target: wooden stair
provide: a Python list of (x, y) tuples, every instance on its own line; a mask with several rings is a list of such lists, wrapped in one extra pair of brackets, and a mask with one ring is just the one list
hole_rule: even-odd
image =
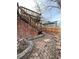
[[(40, 14), (34, 11), (33, 11), (21, 6), (18, 6), (17, 11), (18, 17), (22, 18), (20, 19), (24, 21), (34, 28), (39, 32), (42, 31), (42, 24), (40, 22)], [(33, 14), (33, 15), (32, 16), (32, 14)]]

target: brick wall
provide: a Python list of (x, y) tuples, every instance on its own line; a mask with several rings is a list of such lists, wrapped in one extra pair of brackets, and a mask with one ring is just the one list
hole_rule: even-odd
[(32, 37), (36, 35), (37, 35), (37, 31), (35, 29), (25, 22), (18, 17), (17, 20), (17, 39), (21, 39), (25, 38)]

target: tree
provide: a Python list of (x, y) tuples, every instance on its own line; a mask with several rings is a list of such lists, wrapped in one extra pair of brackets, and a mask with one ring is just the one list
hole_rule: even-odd
[(61, 0), (34, 0), (36, 4), (36, 8), (39, 13), (43, 14), (44, 11), (49, 9), (50, 10), (53, 8), (58, 8), (60, 11), (61, 7)]
[[(36, 7), (37, 11), (41, 13), (42, 10), (45, 10), (50, 7), (51, 8), (57, 8), (61, 9), (61, 0), (34, 0), (36, 4)], [(40, 4), (39, 5), (39, 3), (40, 3)], [(56, 6), (56, 4), (57, 4), (57, 5)], [(42, 7), (44, 8), (41, 8)]]
[(61, 0), (50, 0), (56, 2), (57, 2), (57, 3), (61, 9)]

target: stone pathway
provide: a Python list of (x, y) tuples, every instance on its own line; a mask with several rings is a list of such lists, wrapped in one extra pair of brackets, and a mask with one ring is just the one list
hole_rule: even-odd
[(21, 59), (61, 59), (61, 43), (60, 36), (51, 35), (47, 34), (45, 34), (45, 35), (36, 39), (34, 39), (32, 40), (34, 44), (34, 46), (29, 56), (27, 58), (26, 56)]
[(35, 45), (32, 53), (29, 57), (28, 59), (56, 59), (56, 48), (55, 50), (56, 46), (54, 45), (56, 45), (54, 40), (52, 36), (46, 34), (44, 37), (34, 40), (32, 41), (34, 41), (34, 45)]

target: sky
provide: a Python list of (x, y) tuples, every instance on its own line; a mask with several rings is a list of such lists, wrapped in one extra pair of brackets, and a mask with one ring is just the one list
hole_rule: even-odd
[[(45, 7), (47, 6), (51, 6), (49, 5), (55, 6), (59, 6), (54, 2), (53, 2), (46, 0), (39, 0), (37, 1), (40, 7), (42, 12), (42, 16), (44, 17), (44, 20), (53, 22), (54, 21), (58, 21), (60, 24), (61, 16), (61, 10), (57, 8), (54, 8), (54, 7), (50, 9), (50, 7), (48, 8)], [(36, 7), (36, 3), (34, 1), (36, 0), (19, 0), (16, 2), (19, 2), (19, 5), (23, 6), (32, 10), (36, 11), (37, 13)], [(44, 5), (46, 6), (43, 6)]]
[(17, 0), (17, 1), (21, 7), (22, 6), (23, 6), (29, 9), (36, 11), (35, 6), (36, 5), (34, 1), (35, 0)]

